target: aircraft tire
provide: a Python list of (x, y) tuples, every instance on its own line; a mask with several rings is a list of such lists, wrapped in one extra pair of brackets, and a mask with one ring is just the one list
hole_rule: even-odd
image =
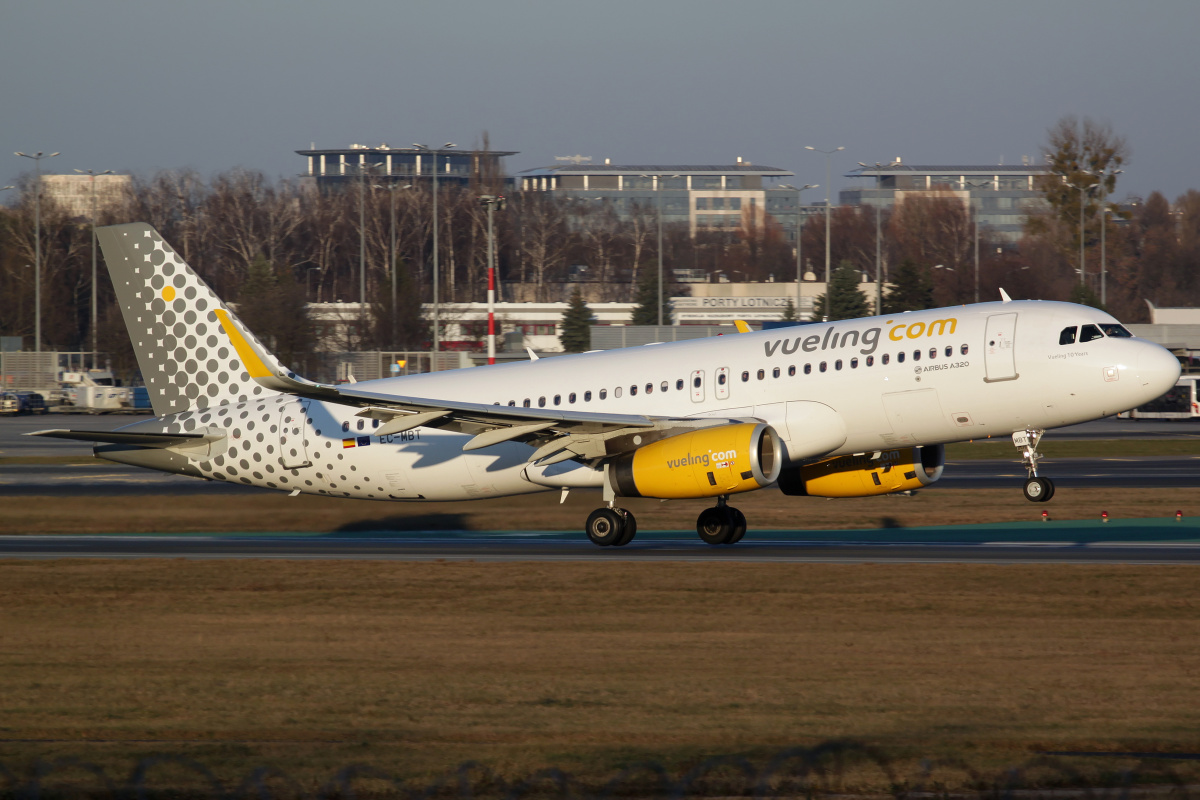
[(1055, 485), (1052, 479), (1048, 478), (1044, 478), (1044, 479), (1048, 486), (1048, 491), (1042, 501), (1043, 502), (1049, 502), (1054, 496), (1056, 489)]
[(624, 519), (615, 509), (601, 508), (591, 512), (586, 522), (585, 531), (589, 539), (592, 543), (602, 547), (611, 546), (618, 543), (624, 534)]
[(1053, 492), (1053, 485), (1048, 479), (1039, 477), (1027, 479), (1024, 485), (1023, 492), (1026, 499), (1032, 502), (1044, 502), (1049, 499)]
[(706, 543), (712, 545), (728, 544), (734, 531), (734, 516), (724, 507), (712, 507), (702, 511), (697, 520), (697, 531), (700, 538)]
[(630, 543), (636, 535), (637, 529), (637, 524), (636, 519), (632, 513), (625, 509), (615, 509), (622, 516), (622, 535), (612, 546), (622, 547)]
[(735, 544), (741, 541), (747, 531), (747, 521), (745, 515), (738, 509), (730, 507), (728, 509), (733, 518), (733, 529), (727, 544)]

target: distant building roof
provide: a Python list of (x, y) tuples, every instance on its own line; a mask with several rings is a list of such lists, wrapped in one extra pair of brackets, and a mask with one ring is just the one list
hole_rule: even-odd
[(793, 176), (792, 172), (773, 167), (753, 164), (748, 161), (727, 165), (611, 165), (607, 164), (593, 165), (589, 164), (553, 166), (536, 168), (523, 171), (519, 174), (534, 177), (557, 175), (562, 176), (614, 174), (693, 175), (717, 175), (735, 173), (742, 173), (781, 176)]
[(1047, 172), (1051, 169), (1047, 164), (983, 165), (911, 165), (897, 161), (886, 164), (862, 166), (845, 173), (844, 177), (859, 177), (901, 173), (956, 174), (976, 174), (999, 175), (1003, 174), (1024, 175)]

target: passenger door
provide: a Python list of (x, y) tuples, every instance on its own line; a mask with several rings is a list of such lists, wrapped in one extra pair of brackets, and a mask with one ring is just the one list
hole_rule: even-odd
[(986, 323), (984, 355), (985, 369), (985, 382), (995, 382), (1018, 379), (1019, 375), (1015, 368), (1015, 330), (1017, 319), (1017, 313), (1004, 313), (989, 316)]

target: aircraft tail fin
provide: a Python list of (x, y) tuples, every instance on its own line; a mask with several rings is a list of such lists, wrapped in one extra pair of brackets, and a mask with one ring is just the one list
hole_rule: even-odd
[[(287, 373), (277, 359), (262, 346), (201, 278), (176, 253), (153, 227), (143, 222), (96, 228), (98, 239), (134, 349), (154, 413), (159, 416), (228, 403), (245, 402), (275, 393), (252, 379), (252, 372)], [(248, 365), (242, 354), (254, 352), (254, 363)]]

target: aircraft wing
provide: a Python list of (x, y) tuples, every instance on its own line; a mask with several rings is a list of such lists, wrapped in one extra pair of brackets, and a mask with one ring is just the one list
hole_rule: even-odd
[(600, 459), (631, 450), (649, 441), (683, 429), (723, 424), (728, 420), (675, 418), (520, 407), (398, 395), (355, 388), (355, 384), (330, 385), (312, 382), (289, 371), (273, 369), (252, 338), (244, 335), (234, 318), (218, 308), (217, 314), (252, 379), (265, 388), (298, 397), (362, 408), (358, 415), (375, 419), (384, 423), (371, 433), (382, 436), (424, 426), (474, 435), (462, 449), (475, 450), (509, 441), (522, 441), (537, 447), (530, 460), (546, 465), (571, 458)]

